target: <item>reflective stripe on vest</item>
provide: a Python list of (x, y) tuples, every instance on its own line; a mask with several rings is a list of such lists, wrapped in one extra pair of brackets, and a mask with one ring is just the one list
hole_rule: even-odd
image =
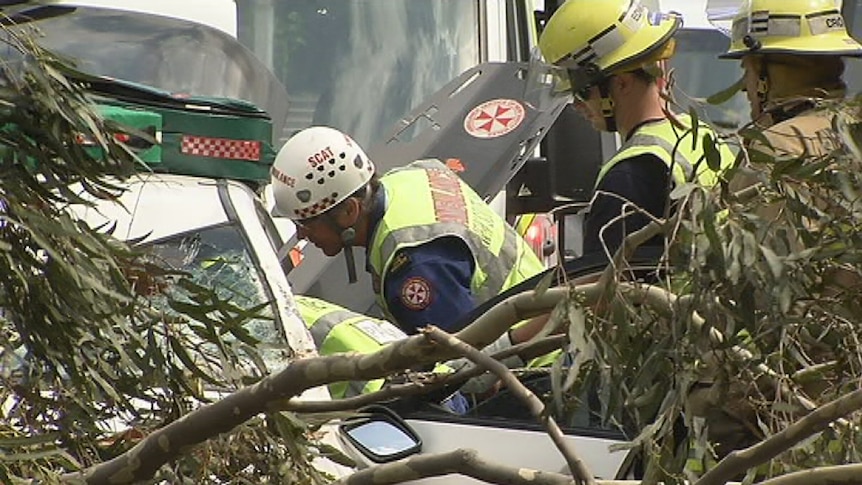
[[(336, 305), (318, 299), (297, 295), (295, 301), (300, 314), (311, 334), (319, 353), (324, 356), (345, 352), (371, 353), (377, 351), (390, 341), (406, 338), (406, 335), (389, 322), (373, 319), (364, 315), (344, 309)], [(357, 381), (333, 383), (329, 385), (330, 393), (334, 398), (350, 397), (380, 389), (384, 382), (383, 378), (369, 381)]]
[[(389, 172), (380, 178), (387, 195), (387, 208), (373, 236), (368, 255), (371, 268), (380, 279), (380, 288), (383, 288), (389, 265), (398, 249), (417, 246), (441, 237), (454, 236), (464, 241), (474, 257), (475, 267), (470, 286), (478, 305), (516, 284), (544, 270), (542, 263), (520, 236), (465, 183), (437, 160), (423, 160)], [(380, 290), (378, 296), (381, 307), (389, 311)]]
[[(716, 134), (711, 128), (703, 124), (698, 125), (696, 148), (692, 150), (692, 137), (693, 133), (690, 129), (676, 126), (668, 118), (660, 121), (650, 122), (639, 127), (614, 156), (601, 167), (595, 183), (596, 188), (605, 175), (619, 162), (644, 154), (651, 154), (657, 156), (671, 169), (675, 184), (683, 184), (692, 179), (693, 167), (698, 167), (696, 181), (706, 187), (713, 186), (718, 181), (720, 172), (730, 167), (734, 161), (735, 156), (727, 145), (719, 142)], [(717, 172), (710, 169), (703, 157), (704, 152), (702, 138), (709, 132), (719, 151), (721, 160), (720, 168)], [(690, 116), (683, 114), (675, 117), (685, 127), (691, 126), (692, 122)]]

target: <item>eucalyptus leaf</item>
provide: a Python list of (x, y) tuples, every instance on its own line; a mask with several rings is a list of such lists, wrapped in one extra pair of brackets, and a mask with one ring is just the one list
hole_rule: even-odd
[(730, 86), (706, 98), (707, 103), (714, 105), (722, 104), (728, 101), (739, 92), (740, 92), (744, 85), (744, 79), (742, 77)]

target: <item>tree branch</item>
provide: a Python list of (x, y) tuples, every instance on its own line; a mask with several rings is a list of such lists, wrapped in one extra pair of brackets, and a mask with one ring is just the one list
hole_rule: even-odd
[(828, 485), (851, 485), (858, 484), (862, 475), (862, 464), (850, 464), (834, 466), (813, 468), (813, 469), (790, 473), (785, 475), (761, 482), (757, 485), (815, 485), (819, 484)]
[[(841, 397), (815, 410), (784, 430), (755, 445), (745, 449), (732, 452), (696, 482), (696, 485), (723, 485), (732, 477), (738, 475), (742, 470), (746, 470), (768, 461), (806, 438), (823, 430), (832, 422), (862, 408), (862, 390), (858, 390)], [(858, 470), (855, 483), (859, 481)], [(796, 483), (814, 483), (800, 481)]]
[[(392, 399), (431, 392), (447, 386), (455, 387), (485, 372), (485, 368), (477, 366), (471, 366), (448, 375), (442, 374), (435, 374), (437, 380), (427, 383), (413, 383), (389, 385), (378, 391), (347, 398), (325, 401), (304, 401), (294, 398), (284, 403), (274, 405), (271, 409), (288, 411), (300, 413), (310, 413), (329, 412), (350, 410)], [(558, 348), (567, 340), (567, 335), (554, 335), (539, 340), (526, 342), (516, 345), (491, 355), (493, 359), (500, 360), (536, 347), (554, 346)]]
[(513, 394), (525, 402), (532, 413), (541, 423), (566, 460), (573, 476), (580, 482), (591, 485), (595, 485), (593, 475), (586, 465), (578, 458), (576, 453), (565, 439), (564, 435), (552, 417), (546, 413), (544, 403), (523, 385), (505, 365), (449, 334), (433, 326), (423, 328), (423, 333), (433, 341), (442, 345), (460, 354), (480, 366), (486, 368), (500, 378)]
[(398, 484), (423, 478), (443, 476), (456, 473), (489, 483), (503, 483), (515, 485), (572, 485), (572, 478), (564, 475), (521, 468), (516, 468), (489, 463), (479, 458), (475, 450), (458, 449), (447, 453), (424, 455), (419, 455), (403, 460), (367, 468), (337, 481), (332, 485), (381, 485)]
[[(148, 480), (162, 466), (197, 445), (216, 435), (227, 432), (258, 414), (267, 411), (271, 404), (283, 402), (309, 389), (333, 382), (382, 378), (418, 365), (444, 361), (456, 357), (452, 351), (432, 344), (424, 336), (418, 335), (392, 343), (372, 354), (349, 353), (323, 357), (315, 357), (294, 361), (277, 373), (266, 377), (254, 385), (243, 388), (217, 402), (206, 405), (165, 426), (149, 435), (125, 453), (83, 471), (64, 475), (63, 480), (75, 482), (84, 481), (89, 484), (119, 484)], [(498, 304), (476, 321), (456, 334), (457, 338), (477, 348), (483, 348), (495, 340), (517, 322), (548, 310), (567, 294), (567, 288), (555, 288), (536, 297), (532, 292), (513, 296)]]

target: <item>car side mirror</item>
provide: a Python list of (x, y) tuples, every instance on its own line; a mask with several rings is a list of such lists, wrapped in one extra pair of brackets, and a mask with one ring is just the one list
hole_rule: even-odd
[(422, 441), (416, 432), (401, 418), (384, 406), (375, 405), (360, 409), (362, 415), (344, 422), (339, 428), (342, 436), (362, 454), (375, 463), (384, 463), (394, 461), (411, 455), (421, 451)]

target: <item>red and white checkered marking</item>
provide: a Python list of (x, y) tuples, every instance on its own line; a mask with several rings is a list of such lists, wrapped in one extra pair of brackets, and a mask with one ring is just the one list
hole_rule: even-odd
[(335, 199), (327, 197), (322, 200), (321, 201), (303, 209), (298, 209), (294, 210), (295, 213), (300, 220), (313, 217), (326, 211), (335, 204)]
[(180, 152), (186, 155), (238, 160), (259, 161), (261, 158), (261, 142), (252, 140), (240, 140), (186, 135), (182, 135)]

